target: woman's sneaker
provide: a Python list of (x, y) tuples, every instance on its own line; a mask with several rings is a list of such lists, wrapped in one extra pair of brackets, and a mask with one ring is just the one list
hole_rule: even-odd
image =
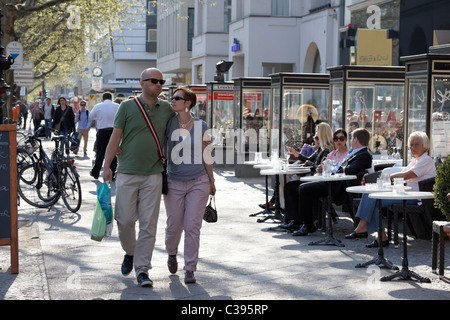
[(195, 280), (194, 272), (192, 271), (185, 271), (185, 283), (187, 284), (192, 283), (196, 283), (196, 278)]
[(137, 281), (140, 286), (143, 287), (151, 287), (153, 285), (153, 281), (150, 279), (146, 273), (140, 273), (137, 277)]

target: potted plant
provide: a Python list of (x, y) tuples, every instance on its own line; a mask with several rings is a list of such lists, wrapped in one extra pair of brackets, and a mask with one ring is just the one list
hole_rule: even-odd
[(450, 221), (450, 202), (447, 196), (450, 192), (450, 155), (445, 158), (445, 159), (442, 163), (437, 166), (436, 175), (434, 189), (435, 201), (436, 205), (445, 217), (446, 217), (447, 221)]

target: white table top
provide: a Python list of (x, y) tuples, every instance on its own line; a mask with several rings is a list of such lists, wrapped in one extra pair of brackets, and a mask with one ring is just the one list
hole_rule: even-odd
[(379, 199), (386, 200), (399, 200), (430, 199), (434, 198), (434, 194), (431, 192), (412, 191), (408, 191), (401, 194), (396, 193), (392, 192), (382, 192), (378, 193), (378, 192), (369, 194), (369, 198)]
[(246, 161), (245, 160), (244, 165), (250, 165), (254, 166), (259, 165), (264, 165), (271, 164), (270, 160), (266, 159), (268, 160), (264, 160), (260, 162), (252, 161)]
[(294, 168), (290, 168), (287, 170), (288, 171), (279, 169), (280, 170), (274, 170), (273, 168), (262, 170), (260, 172), (261, 175), (290, 175), (304, 173), (308, 173), (311, 171), (309, 167), (292, 167)]
[[(381, 189), (377, 189), (376, 184), (372, 184), (375, 186), (368, 185), (370, 186), (366, 185), (353, 186), (349, 187), (346, 188), (346, 191), (350, 193), (355, 193), (362, 194), (378, 192), (392, 192), (393, 190), (393, 186), (388, 187), (384, 187)], [(405, 186), (405, 191), (408, 191), (412, 189), (411, 187)]]
[(342, 175), (344, 176), (338, 175), (332, 175), (328, 177), (324, 177), (321, 175), (316, 175), (312, 176), (308, 176), (302, 177), (299, 179), (302, 181), (308, 182), (312, 182), (323, 181), (321, 182), (330, 181), (339, 181), (352, 180), (357, 179), (357, 176), (355, 175)]
[(273, 167), (271, 163), (269, 162), (267, 163), (262, 163), (254, 165), (254, 168), (259, 169), (269, 169)]

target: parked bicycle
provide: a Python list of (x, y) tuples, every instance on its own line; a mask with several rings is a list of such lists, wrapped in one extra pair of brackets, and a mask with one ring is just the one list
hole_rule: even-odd
[(29, 142), (28, 136), (20, 132), (17, 132), (17, 172), (19, 173), (22, 168), (28, 165), (36, 163), (34, 158), (33, 154), (38, 148), (38, 143), (34, 140)]
[(81, 187), (79, 176), (74, 165), (74, 161), (68, 155), (64, 155), (60, 148), (61, 143), (79, 142), (69, 136), (56, 135), (52, 137), (52, 142), (56, 143), (50, 159), (42, 146), (42, 140), (38, 138), (40, 131), (45, 129), (42, 127), (38, 129), (34, 135), (28, 137), (27, 143), (38, 142), (38, 150), (34, 155), (35, 163), (26, 165), (19, 170), (18, 177), (18, 191), (21, 198), (29, 204), (39, 208), (52, 207), (61, 197), (65, 205), (71, 212), (76, 212), (80, 209), (82, 200)]

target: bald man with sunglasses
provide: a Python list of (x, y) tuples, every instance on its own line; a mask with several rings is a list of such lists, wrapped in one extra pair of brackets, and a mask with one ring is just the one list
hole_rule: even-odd
[[(125, 276), (131, 273), (134, 267), (138, 284), (143, 287), (151, 287), (153, 283), (148, 276), (148, 271), (151, 267), (151, 261), (155, 242), (162, 190), (162, 174), (163, 168), (155, 140), (135, 100), (130, 99), (121, 103), (115, 118), (113, 132), (106, 151), (103, 173), (103, 181), (111, 181), (113, 177), (110, 169), (110, 165), (119, 149), (116, 185), (115, 218), (117, 222), (120, 242), (125, 252), (121, 270)], [(155, 130), (161, 145), (164, 141), (167, 122), (175, 115), (168, 101), (162, 100), (158, 98), (162, 91), (162, 87), (165, 81), (161, 72), (155, 68), (150, 68), (143, 71), (140, 78), (142, 93), (138, 98), (145, 110)], [(139, 234), (136, 240), (135, 225), (137, 220), (139, 224)]]

